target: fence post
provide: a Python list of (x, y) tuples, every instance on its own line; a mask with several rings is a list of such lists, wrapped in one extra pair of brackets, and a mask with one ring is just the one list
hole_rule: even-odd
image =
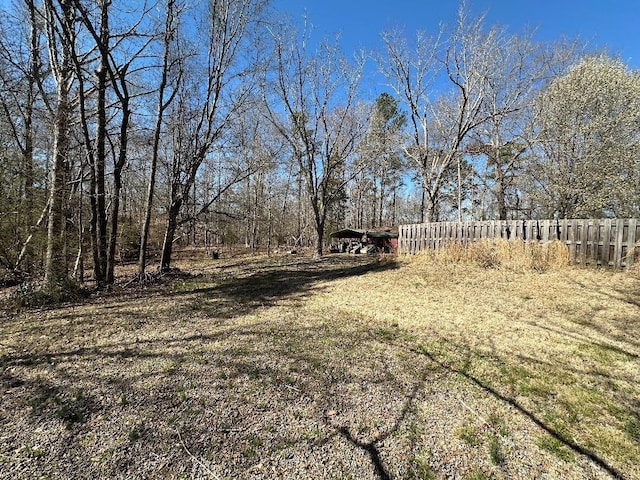
[(627, 267), (633, 265), (635, 258), (635, 251), (637, 227), (637, 219), (628, 219), (627, 251), (625, 263)]
[(601, 257), (601, 244), (603, 223), (600, 219), (593, 222), (593, 232), (594, 230), (592, 249), (592, 255), (593, 265), (597, 265)]
[(549, 220), (544, 220), (540, 223), (542, 223), (542, 230), (541, 241), (545, 243), (549, 241), (549, 233), (551, 221)]
[(580, 246), (576, 245), (577, 255), (581, 264), (586, 265), (587, 263), (586, 253), (587, 251), (588, 233), (588, 229), (589, 221), (583, 221), (576, 225), (575, 239), (577, 243), (578, 241)]
[(623, 259), (623, 246), (624, 224), (624, 219), (616, 219), (616, 235), (614, 251), (615, 259), (615, 268), (621, 268)]
[(611, 219), (605, 219), (603, 223), (603, 227), (602, 234), (603, 232), (601, 264), (608, 268), (610, 261), (611, 236), (612, 224)]

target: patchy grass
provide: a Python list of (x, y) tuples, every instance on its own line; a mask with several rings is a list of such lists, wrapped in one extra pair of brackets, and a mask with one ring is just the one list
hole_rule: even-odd
[(492, 436), (490, 440), (489, 447), (489, 453), (491, 460), (494, 465), (501, 465), (505, 462), (505, 457), (498, 437)]
[(506, 478), (640, 478), (640, 416), (640, 285), (638, 274), (558, 267), (549, 252), (529, 252), (545, 268), (532, 268), (505, 245), (512, 262), (498, 261), (495, 251), (482, 252), (485, 263), (464, 261), (461, 252), (449, 252), (450, 259), (332, 256), (321, 259), (288, 256), (216, 260), (189, 259), (177, 265), (186, 273), (145, 289), (120, 289), (73, 304), (40, 310), (7, 311), (0, 325), (0, 383), (3, 392), (0, 415), (0, 477), (74, 477), (78, 472), (100, 478)]
[(538, 446), (558, 456), (558, 457), (566, 462), (573, 462), (575, 458), (574, 454), (560, 439), (556, 438), (546, 435), (538, 437), (537, 442)]
[(479, 435), (474, 426), (469, 424), (466, 424), (459, 428), (458, 433), (458, 437), (464, 442), (471, 446), (477, 446), (481, 444), (481, 440)]

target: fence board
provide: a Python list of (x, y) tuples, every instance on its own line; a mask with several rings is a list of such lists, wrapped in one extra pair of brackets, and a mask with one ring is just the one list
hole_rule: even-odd
[(576, 235), (575, 239), (578, 243), (576, 247), (576, 263), (586, 264), (587, 249), (588, 239), (588, 222), (584, 223), (581, 223), (577, 220), (575, 220), (576, 230), (575, 236)]
[(601, 265), (606, 266), (610, 266), (610, 258), (611, 236), (611, 230), (612, 226), (611, 219), (605, 219), (600, 229), (602, 241), (601, 243), (602, 247), (601, 262), (600, 260)]
[[(625, 255), (625, 266), (633, 264), (634, 260), (636, 244), (640, 239), (638, 236), (638, 223), (636, 219), (629, 219), (628, 224), (628, 228), (627, 243)], [(637, 246), (640, 248), (640, 245)]]
[(566, 232), (564, 236), (567, 239), (565, 241), (568, 246), (569, 254), (569, 258), (571, 263), (576, 263), (576, 235), (577, 225), (575, 220), (571, 221), (565, 221)]
[(614, 264), (616, 268), (621, 268), (623, 259), (623, 249), (624, 227), (624, 222), (621, 218), (616, 220), (615, 243), (614, 252), (617, 252), (619, 254), (614, 254)]
[(541, 220), (522, 220), (469, 222), (446, 222), (400, 225), (399, 230), (398, 249), (400, 253), (416, 254), (425, 250), (441, 248), (449, 243), (455, 242), (465, 245), (474, 242), (499, 238), (524, 241), (543, 242), (557, 240), (567, 244), (570, 261), (577, 264), (611, 266), (619, 268), (633, 265), (636, 253), (640, 248), (640, 222), (636, 219), (571, 219), (553, 220), (543, 219)]

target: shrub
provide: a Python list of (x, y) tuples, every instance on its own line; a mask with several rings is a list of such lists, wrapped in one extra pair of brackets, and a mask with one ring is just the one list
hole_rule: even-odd
[(119, 239), (118, 245), (119, 249), (119, 258), (121, 262), (135, 260), (138, 258), (140, 250), (140, 230), (133, 220), (129, 217), (124, 217), (121, 222), (118, 235)]
[(498, 243), (489, 241), (482, 241), (469, 244), (468, 251), (469, 259), (474, 262), (479, 266), (486, 269), (491, 268), (496, 268), (502, 265), (504, 258), (504, 254)]
[(8, 306), (14, 309), (19, 310), (24, 308), (41, 307), (61, 304), (61, 303), (77, 301), (84, 297), (86, 293), (76, 282), (69, 280), (63, 284), (50, 288), (46, 288), (37, 282), (25, 282), (19, 285), (9, 297), (8, 302)]
[(467, 261), (468, 254), (467, 249), (463, 244), (455, 242), (451, 242), (433, 252), (434, 258), (436, 258), (439, 263), (461, 263)]

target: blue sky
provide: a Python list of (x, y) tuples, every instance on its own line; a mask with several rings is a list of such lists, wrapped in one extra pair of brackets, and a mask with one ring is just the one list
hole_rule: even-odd
[[(505, 25), (511, 33), (518, 33), (530, 28), (536, 28), (536, 38), (540, 40), (554, 40), (562, 37), (579, 38), (595, 48), (607, 48), (610, 53), (617, 55), (631, 68), (640, 70), (640, 0), (468, 0), (468, 5), (473, 15), (486, 12), (488, 23)], [(429, 32), (436, 32), (440, 22), (451, 24), (455, 19), (459, 3), (454, 0), (273, 0), (273, 4), (278, 10), (289, 12), (296, 21), (301, 20), (305, 10), (317, 36), (341, 34), (343, 50), (348, 53), (360, 47), (371, 49), (380, 48), (379, 33), (385, 29), (398, 26), (403, 27), (408, 35), (420, 29)]]
[[(500, 24), (514, 34), (535, 30), (535, 39), (542, 41), (578, 38), (594, 50), (606, 49), (609, 53), (620, 57), (631, 69), (640, 70), (640, 0), (466, 0), (471, 16), (487, 13), (487, 25)], [(380, 33), (388, 28), (401, 27), (409, 37), (419, 30), (436, 34), (441, 23), (451, 24), (455, 21), (459, 4), (458, 0), (272, 0), (275, 8), (291, 15), (296, 22), (301, 22), (306, 11), (308, 19), (314, 28), (314, 37), (319, 38), (340, 32), (342, 49), (348, 54), (360, 48), (381, 50)], [(374, 74), (365, 77), (365, 87), (373, 99), (382, 91), (388, 91), (383, 80)]]

